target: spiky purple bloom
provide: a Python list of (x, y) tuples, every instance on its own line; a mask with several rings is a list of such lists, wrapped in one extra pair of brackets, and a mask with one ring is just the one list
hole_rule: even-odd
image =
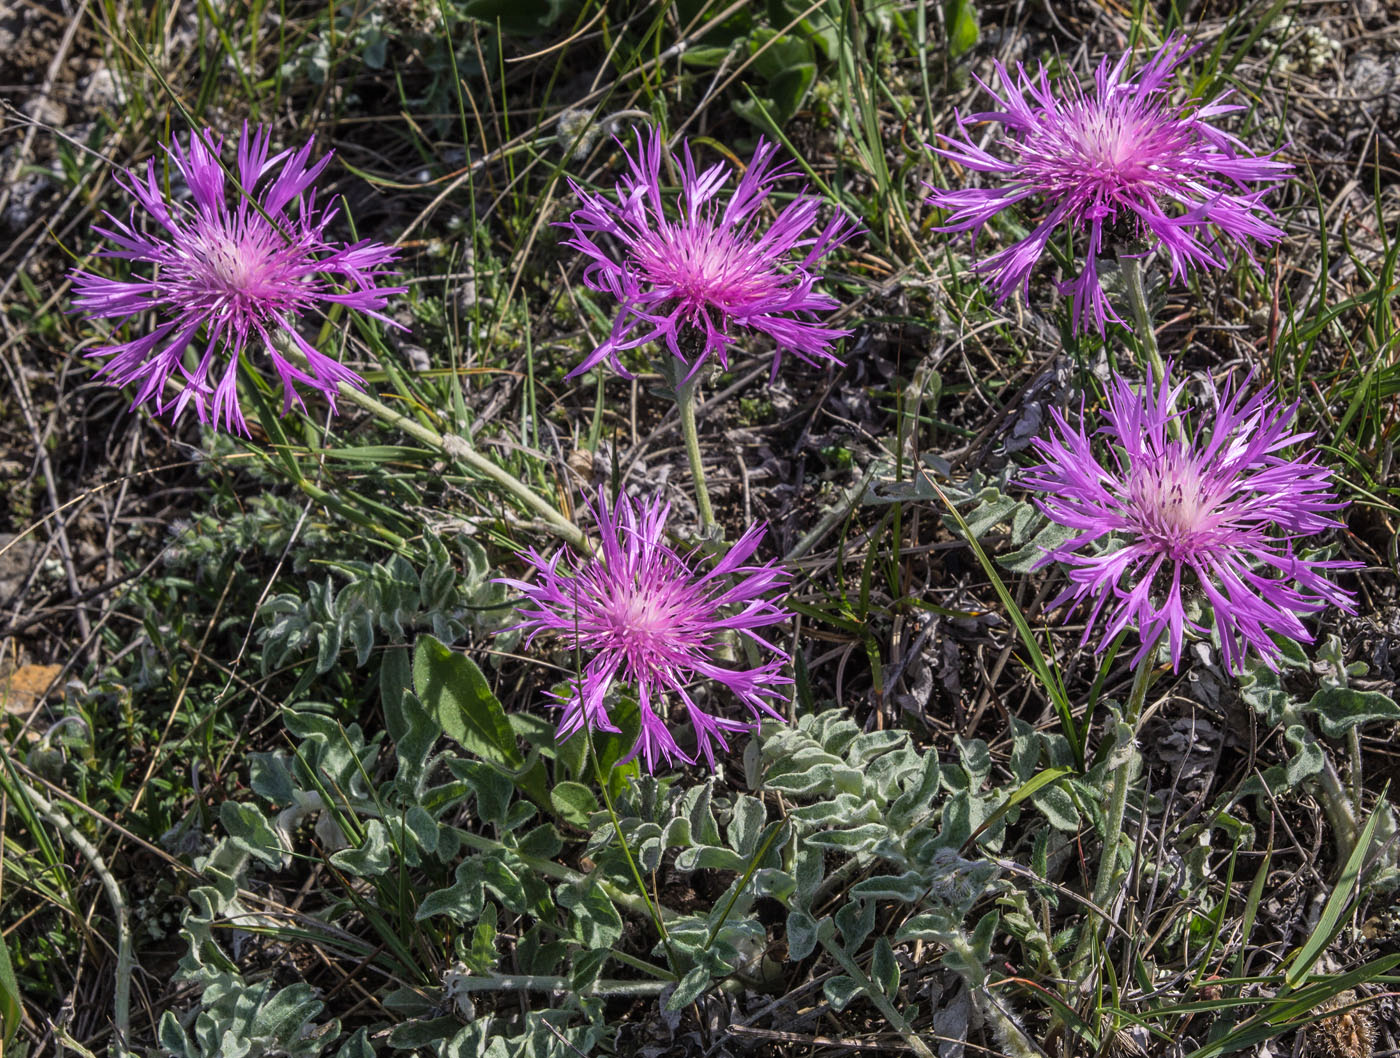
[[(543, 631), (555, 634), (568, 650), (591, 654), (569, 696), (559, 700), (564, 711), (557, 732), (561, 741), (583, 729), (616, 732), (607, 710), (608, 693), (617, 683), (634, 687), (640, 708), (640, 733), (626, 760), (640, 755), (648, 771), (654, 772), (657, 760), (695, 762), (679, 748), (664, 718), (669, 697), (683, 704), (707, 763), (714, 768), (714, 742), (727, 749), (724, 732), (751, 731), (760, 715), (783, 719), (770, 704), (792, 680), (780, 673), (789, 656), (754, 632), (792, 617), (767, 597), (787, 584), (787, 574), (774, 562), (750, 562), (766, 532), (757, 522), (713, 565), (702, 569), (695, 551), (683, 555), (666, 542), (664, 534), (670, 506), (659, 499), (637, 503), (620, 493), (611, 511), (601, 490), (592, 512), (601, 533), (596, 556), (582, 557), (565, 547), (546, 559), (532, 549), (521, 555), (537, 576), (531, 582), (504, 578), (499, 582), (519, 590), (529, 602), (518, 628), (528, 629), (527, 644)], [(753, 715), (752, 723), (716, 716), (695, 702), (693, 685), (706, 679), (726, 687)], [(731, 668), (715, 660), (725, 638), (736, 633), (768, 658), (753, 668)]]
[[(339, 304), (399, 327), (381, 313), (390, 296), (405, 288), (379, 286), (398, 250), (366, 239), (347, 246), (328, 240), (326, 229), (338, 210), (318, 209), (313, 186), (332, 155), (311, 164), (312, 140), (296, 151), (271, 152), (269, 131), (244, 124), (230, 186), (219, 160), (224, 142), (209, 131), (191, 133), (185, 145), (176, 136), (166, 149), (175, 199), (167, 198), (153, 158), (144, 169), (115, 175), (116, 182), (136, 200), (126, 223), (106, 213), (112, 228), (93, 227), (119, 248), (97, 254), (147, 267), (147, 277), (119, 280), (76, 269), (74, 307), (92, 317), (134, 323), (153, 310), (158, 321), (152, 330), (128, 341), (102, 346), (87, 355), (110, 358), (100, 371), (115, 386), (140, 383), (132, 407), (150, 401), (158, 414), (169, 406), (175, 419), (192, 403), (200, 422), (248, 433), (235, 388), (239, 358), (255, 339), (267, 354), (283, 388), (283, 415), (294, 402), (305, 407), (296, 384), (322, 392), (334, 411), (338, 383), (365, 384), (354, 371), (310, 345), (296, 326), (306, 312)], [(306, 357), (309, 374), (283, 356), (274, 339), (286, 340)], [(184, 389), (172, 399), (165, 394), (166, 380), (178, 373)], [(135, 218), (138, 206), (154, 224), (141, 231)], [(199, 358), (192, 366), (185, 359), (189, 349)]]
[[(941, 136), (937, 154), (995, 178), (994, 186), (935, 190), (928, 203), (950, 212), (942, 231), (978, 233), (999, 211), (1038, 200), (1038, 216), (1029, 235), (976, 264), (1000, 303), (1019, 289), (1028, 301), (1030, 275), (1057, 229), (1073, 232), (1075, 253), (1085, 262), (1079, 275), (1058, 285), (1071, 299), (1072, 325), (1077, 332), (1092, 322), (1102, 335), (1108, 319), (1123, 322), (1106, 298), (1098, 273), (1099, 255), (1155, 245), (1166, 251), (1173, 280), (1183, 280), (1192, 269), (1226, 268), (1229, 241), (1239, 245), (1258, 268), (1251, 242), (1270, 246), (1283, 236), (1263, 198), (1275, 183), (1289, 178), (1292, 165), (1275, 159), (1276, 151), (1258, 157), (1240, 139), (1213, 126), (1212, 121), (1244, 106), (1226, 102), (1229, 91), (1208, 102), (1171, 102), (1173, 75), (1190, 52), (1181, 38), (1171, 38), (1133, 77), (1126, 76), (1128, 54), (1111, 66), (1105, 57), (1095, 73), (1090, 92), (1068, 79), (1051, 84), (1043, 63), (1034, 79), (1019, 65), (1014, 79), (1000, 63), (993, 64), (1005, 96), (978, 80), (999, 108), (956, 118), (958, 137)], [(972, 124), (999, 121), (1005, 133), (989, 150), (976, 145)]]
[(1227, 670), (1237, 672), (1249, 647), (1272, 667), (1279, 652), (1270, 633), (1310, 643), (1313, 637), (1299, 618), (1333, 605), (1353, 611), (1353, 595), (1327, 579), (1326, 571), (1356, 567), (1356, 563), (1302, 558), (1293, 552), (1294, 541), (1342, 524), (1327, 514), (1344, 506), (1331, 492), (1330, 471), (1309, 456), (1287, 457), (1281, 451), (1312, 436), (1290, 430), (1297, 405), (1280, 407), (1267, 385), (1248, 398), (1228, 380), (1182, 441), (1172, 437), (1169, 424), (1184, 383), (1171, 386), (1170, 369), (1154, 393), (1146, 384), (1139, 393), (1121, 377), (1111, 381), (1101, 434), (1110, 445), (1105, 459), (1096, 458), (1083, 423), (1072, 429), (1057, 410), (1049, 437), (1033, 441), (1047, 462), (1030, 470), (1023, 483), (1046, 494), (1037, 504), (1048, 517), (1076, 533), (1040, 561), (1066, 563), (1070, 585), (1050, 606), (1093, 600), (1083, 637), (1086, 643), (1105, 611), (1100, 651), (1127, 626), (1137, 628), (1142, 643), (1132, 663), (1136, 666), (1166, 632), (1173, 665), (1179, 667), (1185, 628), (1207, 636), (1210, 630), (1186, 616), (1186, 599), (1194, 595), (1210, 605)]
[(583, 280), (591, 289), (611, 295), (620, 305), (610, 335), (569, 374), (575, 377), (605, 360), (622, 376), (629, 377), (617, 354), (661, 338), (690, 378), (712, 354), (727, 368), (729, 353), (746, 329), (765, 333), (775, 340), (779, 353), (790, 351), (807, 362), (836, 361), (831, 345), (851, 332), (819, 325), (814, 314), (838, 307), (837, 300), (814, 289), (818, 277), (813, 271), (823, 256), (854, 234), (855, 227), (839, 213), (817, 232), (820, 198), (800, 192), (768, 222), (764, 215), (776, 183), (789, 173), (786, 167), (772, 168), (777, 145), (760, 140), (752, 160), (725, 203), (720, 196), (730, 177), (730, 166), (722, 161), (698, 173), (687, 141), (679, 160), (681, 187), (675, 215), (668, 214), (662, 188), (662, 158), (677, 161), (656, 129), (637, 135), (637, 155), (624, 149), (629, 171), (616, 185), (616, 202), (569, 182), (581, 205), (562, 226), (571, 233), (563, 242), (588, 258)]

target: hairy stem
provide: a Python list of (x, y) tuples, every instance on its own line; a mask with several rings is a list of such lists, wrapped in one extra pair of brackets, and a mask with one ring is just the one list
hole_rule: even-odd
[(1141, 263), (1139, 257), (1122, 254), (1118, 259), (1133, 314), (1135, 333), (1141, 348), (1147, 357), (1154, 381), (1160, 385), (1165, 375), (1165, 367), (1160, 353), (1150, 315), (1143, 279)]
[[(1362, 827), (1358, 814), (1361, 804), (1359, 796), (1359, 782), (1361, 773), (1359, 736), (1353, 748), (1351, 735), (1356, 733), (1353, 727), (1348, 738), (1348, 748), (1352, 754), (1352, 786), (1349, 791), (1328, 751), (1321, 746), (1322, 768), (1311, 781), (1312, 787), (1327, 817), (1338, 852), (1337, 863), (1345, 863), (1358, 842)], [(1285, 730), (1296, 726), (1302, 730), (1307, 741), (1316, 747), (1316, 740), (1307, 725), (1300, 707), (1296, 702), (1285, 707), (1280, 720)]]
[[(1130, 786), (1139, 755), (1135, 745), (1138, 729), (1153, 671), (1154, 646), (1143, 658), (1136, 670), (1121, 722), (1131, 733), (1128, 745), (1116, 747), (1118, 761), (1111, 773), (1103, 847), (1091, 898), (1093, 905), (1107, 916), (1108, 908), (1117, 874), (1118, 855)], [(1093, 944), (1107, 928), (1107, 920), (1102, 925), (1096, 922), (1087, 923), (1072, 963), (1075, 967), (1081, 967)]]
[(111, 905), (117, 931), (117, 956), (115, 970), (113, 1009), (113, 1040), (111, 1054), (123, 1058), (128, 1054), (127, 1042), (129, 1035), (131, 982), (134, 969), (132, 938), (125, 901), (121, 889), (101, 854), (60, 810), (11, 771), (9, 780), (17, 791), (87, 862), (100, 881)]
[(559, 538), (579, 549), (586, 549), (587, 541), (581, 530), (531, 488), (493, 461), (481, 455), (467, 439), (453, 433), (441, 434), (389, 408), (374, 397), (343, 382), (338, 386), (340, 395), (373, 415), (382, 422), (396, 428), (488, 478), (543, 518)]
[[(495, 974), (479, 976), (457, 976), (451, 986), (454, 992), (521, 991), (574, 993), (575, 987), (568, 977), (526, 975)], [(614, 996), (656, 996), (673, 987), (675, 983), (667, 981), (609, 980), (600, 978), (581, 991), (585, 995)]]
[(679, 963), (670, 942), (670, 937), (658, 902), (653, 902), (648, 892), (639, 867), (621, 832), (620, 820), (618, 816), (594, 746), (591, 729), (584, 725), (588, 741), (588, 750), (597, 782), (614, 829), (614, 835), (623, 854), (643, 902), (657, 930), (667, 953), (669, 965), (679, 978)]
[(679, 384), (676, 391), (680, 424), (695, 486), (696, 502), (701, 524), (702, 535), (709, 537), (716, 524), (706, 483), (695, 417), (696, 391), (697, 381), (693, 379)]
[[(1103, 908), (1109, 896), (1116, 873), (1118, 847), (1121, 839), (1128, 792), (1137, 755), (1135, 750), (1120, 751), (1123, 760), (1113, 769), (1103, 851), (1093, 891), (1093, 902)], [(1122, 721), (1132, 730), (1134, 740), (1152, 673), (1152, 658), (1150, 654), (1138, 665)]]
[(1350, 767), (1350, 772), (1349, 776), (1351, 799), (1354, 806), (1360, 806), (1362, 802), (1362, 795), (1363, 787), (1362, 783), (1363, 761), (1358, 727), (1354, 726), (1347, 731), (1347, 744)]
[(820, 943), (842, 968), (846, 974), (861, 984), (862, 990), (900, 1036), (910, 1051), (921, 1058), (934, 1058), (934, 1053), (918, 1035), (908, 1021), (858, 963), (834, 937), (834, 930), (830, 919), (824, 919), (819, 934)]
[[(393, 410), (375, 397), (343, 381), (338, 383), (338, 395), (371, 414), (382, 423), (400, 430), (409, 436), (488, 478), (541, 517), (559, 537), (577, 549), (587, 550), (587, 539), (580, 529), (552, 505), (539, 496), (533, 489), (491, 460), (481, 455), (467, 439), (455, 434), (443, 434)], [(275, 337), (280, 352), (303, 368), (307, 366), (306, 358), (291, 342)]]

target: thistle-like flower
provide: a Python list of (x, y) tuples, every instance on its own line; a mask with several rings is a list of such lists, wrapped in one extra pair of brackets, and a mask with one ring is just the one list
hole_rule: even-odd
[(1210, 605), (1227, 669), (1236, 673), (1250, 647), (1271, 667), (1279, 653), (1271, 632), (1310, 643), (1313, 638), (1299, 618), (1333, 605), (1352, 611), (1353, 595), (1327, 579), (1326, 571), (1356, 567), (1355, 563), (1298, 557), (1292, 547), (1296, 540), (1342, 524), (1327, 514), (1344, 506), (1331, 492), (1330, 471), (1309, 457), (1288, 458), (1279, 453), (1312, 435), (1290, 431), (1296, 406), (1280, 407), (1266, 386), (1248, 399), (1228, 381), (1183, 440), (1173, 438), (1169, 424), (1184, 383), (1172, 387), (1169, 368), (1159, 387), (1136, 391), (1121, 377), (1111, 381), (1101, 434), (1111, 447), (1104, 460), (1096, 458), (1083, 423), (1075, 430), (1054, 410), (1051, 435), (1033, 442), (1047, 462), (1030, 470), (1023, 483), (1046, 494), (1037, 504), (1048, 517), (1076, 533), (1040, 560), (1065, 562), (1071, 584), (1049, 607), (1093, 599), (1083, 638), (1086, 643), (1106, 610), (1100, 650), (1126, 627), (1136, 626), (1141, 642), (1134, 666), (1166, 635), (1174, 666), (1179, 666), (1185, 629), (1208, 635), (1210, 630), (1187, 616), (1187, 599), (1193, 596)]
[(687, 142), (680, 159), (681, 188), (675, 216), (668, 215), (662, 187), (662, 158), (676, 161), (657, 130), (637, 135), (637, 155), (624, 150), (629, 170), (616, 186), (616, 202), (569, 182), (581, 205), (562, 226), (571, 233), (563, 242), (588, 258), (583, 280), (591, 289), (612, 295), (620, 306), (609, 336), (569, 374), (576, 377), (606, 359), (619, 374), (629, 377), (617, 354), (661, 338), (690, 379), (712, 354), (725, 366), (742, 330), (760, 331), (774, 338), (779, 352), (789, 351), (808, 362), (837, 361), (830, 346), (850, 331), (820, 326), (814, 314), (838, 307), (837, 299), (816, 291), (814, 269), (823, 256), (854, 234), (854, 226), (838, 212), (817, 232), (820, 198), (800, 192), (766, 224), (763, 215), (777, 181), (789, 174), (785, 168), (772, 168), (776, 146), (760, 140), (751, 162), (725, 204), (719, 196), (730, 177), (730, 165), (720, 162), (698, 173)]
[[(657, 759), (695, 761), (679, 748), (664, 718), (669, 697), (683, 704), (707, 763), (714, 768), (714, 742), (727, 749), (724, 733), (753, 730), (761, 714), (782, 720), (770, 702), (781, 699), (781, 687), (792, 682), (779, 671), (789, 658), (782, 650), (758, 636), (753, 630), (783, 622), (791, 616), (766, 596), (785, 585), (788, 576), (775, 562), (749, 563), (766, 531), (756, 523), (711, 567), (701, 570), (696, 553), (680, 554), (663, 538), (670, 506), (657, 499), (642, 504), (620, 494), (611, 511), (601, 490), (592, 511), (601, 534), (596, 556), (580, 557), (566, 547), (546, 559), (532, 549), (521, 555), (536, 576), (530, 581), (501, 579), (527, 597), (521, 624), (530, 643), (540, 631), (553, 632), (569, 650), (591, 654), (569, 694), (557, 703), (564, 709), (557, 735), (561, 741), (583, 729), (617, 732), (608, 712), (609, 691), (617, 684), (631, 685), (637, 695), (641, 722), (639, 735), (626, 760), (640, 755), (648, 771), (655, 771)], [(727, 719), (706, 711), (693, 697), (694, 684), (705, 679), (726, 687), (754, 716), (750, 723)], [(725, 637), (747, 641), (768, 659), (753, 667), (728, 667), (715, 660)]]
[[(1283, 236), (1263, 198), (1275, 183), (1289, 178), (1292, 166), (1269, 155), (1256, 156), (1238, 138), (1214, 126), (1211, 121), (1244, 106), (1228, 102), (1228, 91), (1209, 102), (1171, 102), (1172, 77), (1189, 52), (1183, 40), (1173, 37), (1134, 76), (1126, 77), (1128, 54), (1111, 66), (1105, 57), (1088, 92), (1070, 79), (1051, 84), (1043, 63), (1034, 79), (1019, 64), (1014, 79), (1000, 63), (994, 64), (1004, 97), (979, 80), (999, 109), (956, 117), (958, 137), (940, 136), (939, 155), (996, 178), (997, 186), (935, 190), (928, 203), (950, 212), (941, 231), (978, 233), (995, 215), (1012, 206), (1034, 203), (1038, 214), (1028, 235), (975, 265), (988, 279), (998, 305), (1018, 289), (1028, 301), (1030, 275), (1057, 229), (1069, 230), (1083, 265), (1079, 275), (1058, 285), (1071, 298), (1072, 325), (1077, 332), (1092, 323), (1103, 334), (1107, 319), (1123, 322), (1106, 298), (1098, 273), (1099, 255), (1162, 247), (1169, 260), (1172, 279), (1181, 281), (1192, 269), (1226, 268), (1227, 241), (1236, 243), (1255, 262), (1251, 241), (1270, 246)], [(975, 144), (971, 125), (985, 121), (999, 122), (1006, 133), (989, 150)]]
[[(236, 389), (238, 361), (252, 342), (262, 346), (283, 386), (283, 415), (294, 402), (304, 407), (297, 383), (322, 392), (334, 411), (338, 382), (364, 386), (357, 373), (313, 347), (299, 332), (297, 323), (308, 310), (339, 304), (399, 327), (381, 312), (390, 297), (404, 288), (379, 286), (398, 250), (365, 239), (347, 246), (327, 240), (326, 229), (338, 210), (317, 208), (313, 186), (331, 156), (310, 165), (312, 141), (297, 151), (270, 152), (270, 130), (250, 130), (245, 122), (230, 187), (219, 159), (224, 144), (209, 131), (191, 133), (185, 145), (176, 136), (165, 151), (172, 169), (173, 200), (166, 195), (152, 158), (143, 174), (133, 169), (114, 178), (135, 200), (127, 223), (105, 213), (112, 227), (93, 229), (119, 247), (96, 256), (126, 260), (148, 269), (147, 277), (120, 280), (76, 269), (74, 306), (91, 317), (134, 323), (151, 310), (158, 316), (154, 329), (130, 340), (97, 348), (87, 355), (110, 358), (100, 371), (115, 387), (140, 382), (132, 407), (150, 401), (158, 414), (169, 406), (175, 419), (192, 403), (200, 422), (248, 433)], [(305, 359), (306, 371), (289, 361), (277, 343), (296, 348)], [(166, 381), (174, 374), (184, 380), (178, 396), (166, 394)], [(137, 206), (154, 222), (147, 231), (137, 229)]]

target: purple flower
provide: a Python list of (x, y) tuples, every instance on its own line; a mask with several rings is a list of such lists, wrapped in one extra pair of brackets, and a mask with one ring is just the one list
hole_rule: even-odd
[[(657, 498), (644, 505), (621, 494), (610, 512), (601, 489), (593, 513), (601, 534), (597, 555), (581, 558), (566, 548), (545, 559), (532, 549), (521, 556), (538, 576), (532, 581), (500, 580), (523, 593), (531, 607), (521, 611), (528, 644), (543, 630), (555, 633), (568, 649), (591, 654), (563, 707), (557, 738), (564, 740), (586, 725), (592, 730), (616, 732), (607, 710), (607, 697), (616, 682), (634, 686), (640, 708), (641, 732), (626, 761), (640, 754), (648, 771), (655, 771), (657, 757), (695, 763), (679, 748), (664, 719), (668, 697), (683, 703), (706, 761), (714, 768), (713, 742), (727, 749), (723, 732), (752, 731), (754, 723), (727, 719), (706, 711), (692, 696), (695, 681), (710, 680), (727, 688), (757, 719), (761, 713), (782, 720), (770, 703), (791, 680), (779, 672), (789, 658), (783, 651), (756, 635), (754, 629), (781, 623), (791, 616), (764, 596), (786, 584), (787, 574), (775, 563), (747, 564), (765, 535), (764, 527), (754, 523), (715, 565), (700, 570), (695, 552), (680, 554), (663, 539), (670, 507)], [(729, 668), (715, 660), (725, 640), (742, 651), (745, 640), (769, 659), (751, 668)]]
[[(1182, 40), (1173, 37), (1132, 77), (1125, 77), (1128, 54), (1111, 67), (1106, 57), (1095, 72), (1092, 92), (1067, 79), (1052, 86), (1043, 63), (1034, 79), (1019, 65), (1014, 79), (1000, 63), (993, 64), (1006, 97), (977, 82), (999, 104), (996, 110), (956, 117), (959, 138), (944, 136), (937, 154), (998, 179), (998, 186), (934, 191), (928, 203), (950, 212), (945, 226), (935, 230), (976, 234), (997, 214), (1008, 207), (1039, 200), (1038, 215), (1029, 235), (976, 264), (976, 270), (989, 278), (998, 305), (1019, 289), (1027, 301), (1030, 275), (1057, 228), (1069, 229), (1085, 265), (1078, 276), (1058, 285), (1072, 300), (1072, 322), (1076, 332), (1092, 322), (1102, 335), (1107, 319), (1123, 322), (1107, 301), (1098, 274), (1099, 255), (1159, 244), (1168, 256), (1173, 279), (1182, 280), (1192, 269), (1226, 267), (1227, 240), (1237, 243), (1254, 262), (1250, 240), (1270, 246), (1283, 236), (1263, 198), (1273, 184), (1289, 178), (1292, 166), (1269, 155), (1255, 156), (1239, 139), (1213, 126), (1210, 121), (1244, 106), (1226, 102), (1228, 91), (1207, 104), (1170, 102), (1173, 75), (1189, 52)], [(1006, 132), (999, 142), (1002, 158), (975, 143), (972, 123), (998, 121)]]
[[(234, 171), (237, 183), (229, 187), (219, 159), (224, 143), (209, 131), (189, 136), (187, 147), (175, 137), (167, 149), (175, 201), (167, 198), (153, 158), (143, 174), (133, 170), (114, 178), (136, 201), (127, 223), (105, 213), (113, 228), (93, 228), (119, 248), (97, 254), (148, 266), (148, 278), (114, 279), (77, 269), (75, 307), (93, 317), (134, 323), (154, 309), (158, 321), (154, 329), (129, 341), (99, 347), (87, 355), (111, 358), (100, 370), (115, 387), (140, 382), (132, 407), (150, 401), (158, 413), (170, 406), (175, 419), (192, 403), (200, 422), (248, 433), (235, 388), (239, 359), (254, 339), (266, 353), (283, 386), (283, 415), (294, 402), (304, 407), (297, 383), (322, 392), (334, 410), (338, 382), (364, 386), (356, 372), (314, 348), (300, 334), (296, 323), (307, 310), (340, 304), (398, 327), (381, 313), (390, 295), (403, 292), (401, 287), (377, 287), (398, 250), (365, 240), (347, 246), (328, 241), (325, 231), (337, 210), (318, 210), (312, 186), (331, 156), (309, 165), (312, 141), (297, 151), (270, 152), (270, 132), (244, 125)], [(278, 339), (296, 348), (305, 358), (308, 371), (295, 366), (278, 350)], [(173, 399), (165, 394), (166, 379), (177, 372), (185, 385)], [(137, 230), (136, 205), (153, 221), (149, 231)]]
[(816, 234), (820, 198), (799, 193), (768, 222), (764, 216), (776, 182), (788, 173), (784, 168), (770, 169), (777, 146), (760, 140), (752, 161), (723, 206), (718, 197), (730, 177), (730, 167), (722, 161), (698, 174), (687, 142), (681, 160), (681, 187), (675, 218), (668, 217), (662, 191), (662, 157), (676, 161), (656, 129), (644, 137), (638, 132), (636, 157), (624, 149), (630, 172), (617, 184), (617, 203), (570, 183), (581, 205), (562, 226), (572, 234), (562, 243), (586, 255), (585, 282), (591, 289), (612, 295), (621, 306), (610, 334), (569, 376), (579, 375), (606, 359), (623, 377), (629, 377), (617, 354), (660, 338), (684, 366), (689, 379), (712, 354), (725, 366), (742, 330), (759, 330), (775, 339), (779, 352), (791, 351), (807, 362), (836, 361), (830, 345), (851, 332), (818, 325), (813, 314), (839, 306), (834, 297), (814, 291), (819, 259), (854, 234), (855, 228), (838, 213)]
[(1181, 431), (1189, 440), (1174, 439), (1169, 426), (1184, 383), (1171, 387), (1170, 368), (1157, 390), (1137, 392), (1121, 377), (1110, 383), (1102, 433), (1111, 447), (1105, 460), (1096, 459), (1083, 425), (1073, 430), (1056, 410), (1050, 437), (1033, 442), (1047, 462), (1030, 470), (1023, 483), (1047, 495), (1037, 504), (1048, 517), (1076, 533), (1041, 560), (1067, 563), (1070, 585), (1049, 607), (1093, 599), (1084, 634), (1085, 643), (1107, 607), (1100, 650), (1128, 625), (1136, 625), (1142, 644), (1132, 663), (1136, 666), (1166, 632), (1173, 664), (1179, 667), (1185, 628), (1208, 636), (1210, 630), (1186, 616), (1187, 598), (1197, 598), (1210, 605), (1227, 669), (1237, 672), (1250, 646), (1271, 666), (1279, 653), (1270, 633), (1310, 643), (1313, 638), (1299, 618), (1332, 604), (1353, 611), (1353, 596), (1326, 579), (1326, 570), (1355, 568), (1356, 563), (1303, 558), (1293, 554), (1293, 541), (1342, 524), (1327, 514), (1344, 506), (1332, 493), (1329, 470), (1309, 457), (1289, 458), (1278, 453), (1312, 434), (1289, 432), (1296, 405), (1284, 408), (1272, 400), (1267, 386), (1248, 399), (1228, 381), (1196, 425)]

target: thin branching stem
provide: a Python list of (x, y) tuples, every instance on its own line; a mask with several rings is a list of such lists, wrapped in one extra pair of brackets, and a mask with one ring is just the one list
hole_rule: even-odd
[(593, 743), (591, 729), (585, 724), (584, 729), (587, 735), (589, 755), (604, 802), (613, 826), (614, 836), (637, 886), (639, 894), (656, 928), (667, 953), (669, 965), (679, 975), (679, 963), (670, 942), (670, 937), (658, 904), (653, 901), (648, 891), (639, 867), (621, 831), (620, 819), (617, 813)]
[(127, 1046), (129, 1037), (131, 983), (135, 965), (132, 947), (132, 938), (126, 904), (121, 888), (99, 851), (73, 824), (63, 812), (21, 779), (11, 768), (9, 779), (17, 793), (84, 858), (99, 879), (111, 905), (117, 932), (117, 946), (113, 1006), (113, 1041), (111, 1054), (123, 1058), (130, 1053)]
[(1116, 757), (1111, 773), (1107, 804), (1103, 846), (1091, 898), (1092, 905), (1104, 915), (1103, 923), (1091, 919), (1086, 923), (1071, 966), (1082, 970), (1090, 953), (1106, 932), (1111, 914), (1109, 907), (1113, 886), (1117, 877), (1118, 856), (1129, 791), (1139, 758), (1135, 742), (1154, 668), (1153, 662), (1156, 644), (1146, 652), (1135, 670), (1129, 697), (1120, 720), (1114, 726), (1116, 739), (1120, 742), (1111, 750)]
[[(541, 517), (556, 535), (577, 549), (584, 551), (588, 549), (587, 538), (570, 520), (528, 486), (495, 462), (480, 454), (468, 439), (452, 433), (441, 433), (393, 410), (372, 395), (343, 381), (338, 383), (338, 396), (368, 412), (385, 425), (398, 429), (418, 441), (488, 478)], [(288, 341), (275, 337), (281, 352), (302, 367), (306, 367), (306, 358)]]
[(493, 461), (480, 454), (468, 440), (453, 433), (441, 434), (389, 408), (373, 396), (342, 382), (339, 386), (340, 395), (373, 415), (385, 424), (402, 430), (407, 434), (488, 478), (543, 518), (554, 533), (566, 542), (581, 550), (587, 550), (587, 541), (582, 531), (565, 517), (559, 510), (539, 496), (534, 490)]
[(716, 524), (705, 478), (696, 422), (696, 379), (682, 382), (677, 388), (676, 395), (681, 429), (695, 487), (697, 509), (699, 514), (702, 535), (709, 537)]
[[(1160, 386), (1165, 378), (1166, 370), (1157, 341), (1149, 310), (1140, 257), (1123, 254), (1118, 258), (1134, 320), (1134, 326), (1139, 346), (1145, 355), (1154, 385)], [(1182, 440), (1182, 429), (1179, 417), (1173, 416), (1167, 421), (1167, 428), (1173, 439)]]
[(823, 946), (841, 967), (846, 974), (861, 984), (863, 991), (903, 1040), (910, 1051), (921, 1058), (934, 1058), (934, 1053), (915, 1031), (909, 1022), (859, 964), (829, 932), (819, 934)]
[(1132, 733), (1130, 745), (1117, 747), (1119, 760), (1112, 773), (1103, 851), (1093, 891), (1093, 902), (1100, 907), (1106, 907), (1116, 874), (1117, 860), (1129, 788), (1137, 760), (1136, 743), (1137, 731), (1153, 672), (1152, 657), (1155, 651), (1149, 651), (1138, 665), (1123, 716), (1123, 723)]

